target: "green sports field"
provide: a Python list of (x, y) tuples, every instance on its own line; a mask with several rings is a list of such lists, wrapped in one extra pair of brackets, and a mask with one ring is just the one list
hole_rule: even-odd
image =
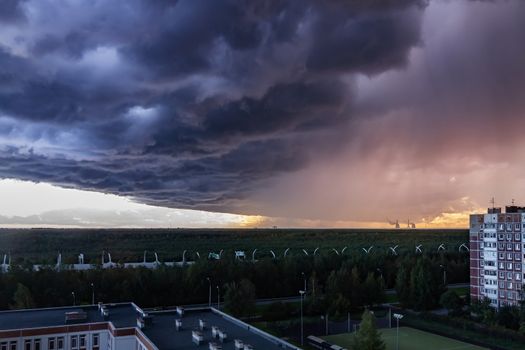
[[(433, 334), (407, 327), (399, 327), (399, 350), (479, 350), (488, 350), (488, 349), (466, 343), (452, 339)], [(326, 341), (346, 348), (351, 350), (352, 339), (353, 335), (349, 334), (341, 334), (337, 335), (323, 337)], [(390, 329), (379, 329), (386, 344), (386, 350), (396, 350), (396, 331), (395, 327)]]

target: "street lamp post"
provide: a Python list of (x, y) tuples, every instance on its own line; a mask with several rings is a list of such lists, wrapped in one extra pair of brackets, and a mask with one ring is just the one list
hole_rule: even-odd
[(216, 286), (218, 294), (217, 295), (217, 309), (220, 310), (220, 288), (218, 285)]
[(89, 284), (91, 285), (92, 291), (92, 305), (96, 304), (95, 303), (95, 294), (94, 285), (93, 283)]
[(383, 280), (383, 273), (381, 269), (379, 268), (375, 269), (380, 273), (381, 280)]
[(211, 296), (212, 291), (212, 287), (210, 278), (208, 277), (206, 278), (209, 284), (209, 307), (211, 307), (212, 301), (211, 302), (212, 294)]
[(73, 306), (77, 305), (76, 304), (76, 299), (75, 292), (71, 292), (73, 299)]
[(300, 311), (301, 319), (301, 346), (305, 345), (304, 344), (304, 336), (303, 319), (303, 297), (305, 293), (304, 289), (299, 291), (301, 302), (301, 308), (300, 306), (301, 313)]
[(394, 313), (394, 319), (395, 317), (397, 322), (396, 337), (396, 350), (399, 350), (399, 322), (403, 317), (403, 315), (402, 314)]
[(440, 264), (440, 266), (443, 270), (443, 284), (445, 288), (447, 284), (446, 283), (446, 267), (444, 265)]
[(301, 272), (301, 273), (303, 277), (304, 283), (304, 288), (303, 290), (306, 294), (307, 288), (307, 283), (306, 276), (304, 272)]

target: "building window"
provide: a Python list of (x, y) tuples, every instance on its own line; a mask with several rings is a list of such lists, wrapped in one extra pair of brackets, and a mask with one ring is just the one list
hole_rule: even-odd
[(79, 338), (79, 345), (80, 349), (85, 349), (86, 347), (86, 335), (80, 335)]
[(71, 345), (71, 349), (78, 349), (78, 336), (71, 336), (70, 341)]
[(507, 280), (512, 280), (512, 272), (507, 272)]
[(4, 342), (0, 343), (0, 350), (8, 350), (8, 344), (7, 342)]
[(516, 235), (515, 233), (515, 239), (516, 241), (520, 241), (521, 240), (520, 237), (521, 236), (518, 232)]
[(92, 337), (92, 346), (94, 347), (98, 347), (99, 345), (99, 335), (97, 334), (93, 334)]
[(48, 350), (55, 350), (55, 338), (49, 338), (48, 341)]
[(24, 349), (27, 350), (31, 350), (32, 341), (30, 340), (25, 340), (24, 345)]
[(518, 271), (520, 270), (520, 264), (516, 263), (514, 265), (514, 269)]
[(515, 275), (515, 279), (516, 281), (520, 281), (521, 277), (521, 273), (516, 273)]
[(515, 253), (515, 256), (514, 257), (516, 261), (520, 261), (521, 257), (521, 254), (519, 253)]
[(11, 341), (10, 344), (10, 350), (17, 350), (17, 342), (15, 341)]
[(35, 341), (34, 339), (34, 350), (40, 350), (41, 348), (40, 343), (40, 339), (36, 339)]
[(64, 348), (64, 337), (58, 337), (57, 340), (57, 350), (63, 350)]

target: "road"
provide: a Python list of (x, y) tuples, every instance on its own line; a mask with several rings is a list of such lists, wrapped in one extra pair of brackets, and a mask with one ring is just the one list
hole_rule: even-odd
[[(262, 299), (256, 299), (256, 305), (266, 305), (271, 304), (276, 302), (291, 303), (300, 301), (300, 296), (291, 296), (287, 297), (270, 298)], [(469, 287), (469, 283), (458, 283), (454, 284), (449, 284), (447, 288), (464, 288)], [(198, 304), (184, 305), (185, 308), (201, 308), (208, 307), (208, 303), (204, 303), (202, 304)], [(385, 291), (386, 294), (391, 295), (396, 293), (395, 289), (389, 289)], [(217, 301), (212, 301), (212, 306), (217, 306)], [(166, 307), (163, 309), (174, 309), (175, 306), (171, 307)], [(145, 309), (148, 310), (154, 310), (152, 309)]]

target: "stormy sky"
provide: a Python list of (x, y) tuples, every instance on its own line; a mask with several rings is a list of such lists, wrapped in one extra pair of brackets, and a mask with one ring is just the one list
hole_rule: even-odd
[[(306, 226), (363, 226), (388, 225), (387, 220), (414, 221), (421, 227), (464, 226), (467, 212), (483, 210), (493, 195), (500, 206), (525, 199), (525, 166), (523, 162), (525, 119), (525, 2), (518, 0), (402, 0), (300, 1), (100, 0), (96, 1), (4, 0), (0, 2), (0, 178), (51, 184), (57, 187), (117, 195), (153, 211), (189, 209), (199, 213), (228, 213), (257, 218), (253, 225)], [(18, 220), (0, 211), (0, 224), (30, 224), (32, 212), (17, 214)], [(47, 224), (63, 224), (78, 214), (69, 210), (53, 217), (50, 205)], [(90, 212), (88, 222), (107, 226), (107, 214)], [(6, 205), (13, 199), (4, 191), (0, 199)], [(36, 194), (27, 194), (27, 201), (34, 201)]]

